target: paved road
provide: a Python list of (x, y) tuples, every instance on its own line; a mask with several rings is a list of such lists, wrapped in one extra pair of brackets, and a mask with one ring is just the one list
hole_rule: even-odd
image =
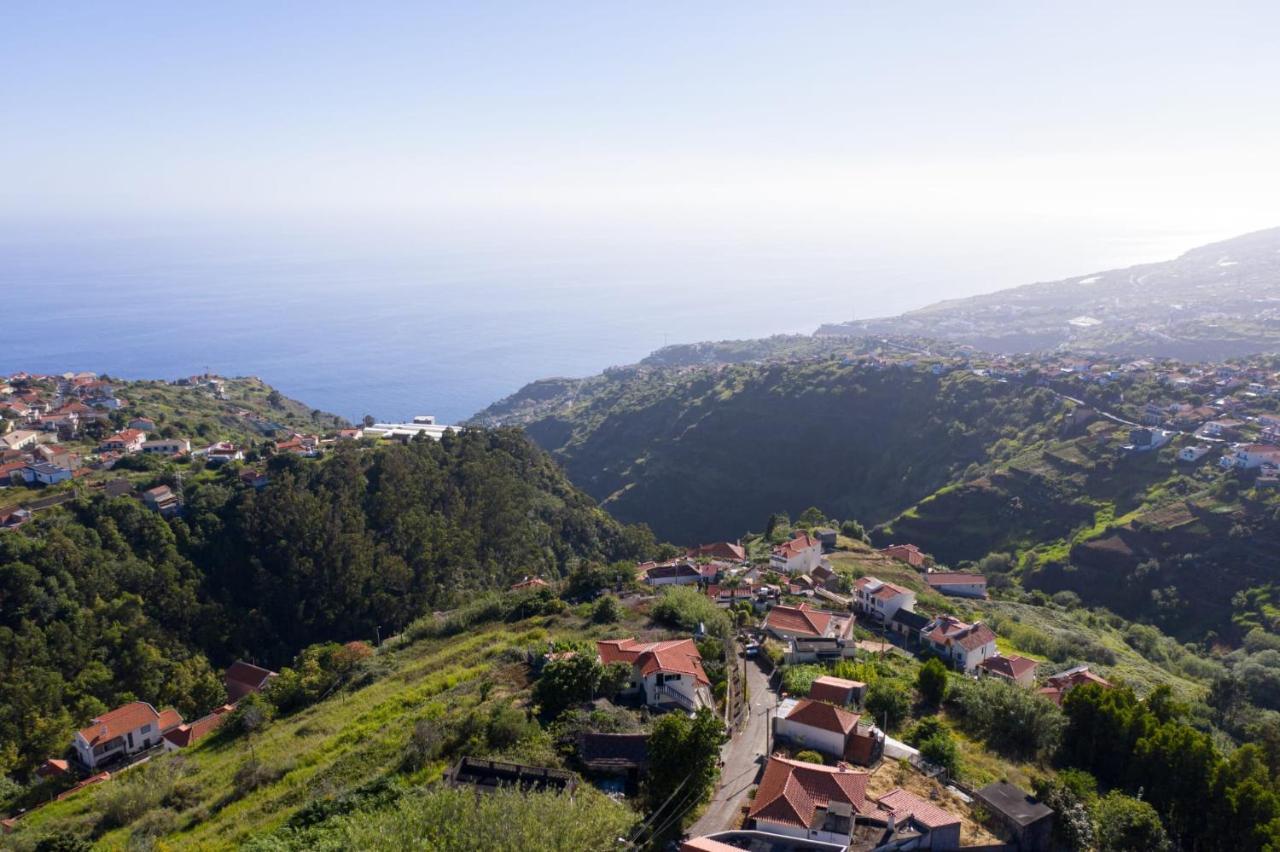
[(746, 664), (750, 705), (749, 718), (738, 734), (723, 747), (722, 758), (724, 762), (718, 788), (701, 817), (689, 830), (690, 836), (699, 836), (728, 829), (735, 826), (741, 806), (747, 802), (746, 794), (755, 781), (763, 764), (758, 760), (767, 747), (766, 736), (769, 712), (776, 704), (777, 696), (769, 687), (768, 678), (753, 659)]

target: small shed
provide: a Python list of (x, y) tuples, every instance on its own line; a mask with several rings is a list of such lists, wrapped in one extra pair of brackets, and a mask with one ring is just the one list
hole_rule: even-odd
[(1018, 787), (1004, 781), (998, 781), (976, 791), (975, 796), (995, 819), (1009, 831), (1020, 849), (1030, 852), (1047, 852), (1051, 847), (1051, 832), (1054, 811)]

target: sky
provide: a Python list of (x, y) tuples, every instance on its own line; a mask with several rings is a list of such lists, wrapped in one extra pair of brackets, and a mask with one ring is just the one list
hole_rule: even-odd
[(1149, 2), (753, 2), (541, 3), (303, 2), (68, 2), (7, 2), (0, 11), (0, 225), (11, 243), (38, 234), (122, 235), (231, 227), (262, 233), (312, 230), (387, 241), (443, 232), (456, 239), (669, 245), (683, 239), (734, 248), (762, 243), (820, 254), (857, 235), (877, 234), (894, 243), (970, 241), (988, 251), (1016, 233), (1034, 251), (1064, 230), (1081, 229), (1146, 246), (1158, 260), (1168, 249), (1280, 224), (1280, 108), (1280, 4)]

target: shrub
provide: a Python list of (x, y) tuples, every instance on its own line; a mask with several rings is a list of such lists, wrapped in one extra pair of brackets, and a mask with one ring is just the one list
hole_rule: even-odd
[(665, 590), (660, 598), (652, 607), (651, 614), (654, 619), (692, 633), (702, 625), (710, 635), (723, 636), (731, 633), (731, 623), (728, 615), (698, 590), (686, 587), (672, 587)]
[(958, 710), (963, 727), (995, 749), (1009, 753), (1027, 756), (1049, 753), (1056, 748), (1065, 726), (1064, 714), (1051, 702), (1020, 687), (991, 678), (985, 678), (975, 681), (962, 681), (955, 685), (951, 702)]
[(782, 677), (782, 686), (784, 691), (793, 695), (807, 695), (814, 680), (826, 674), (826, 670), (821, 666), (813, 664), (805, 664), (785, 667)]
[(930, 658), (920, 669), (917, 675), (916, 687), (925, 703), (934, 706), (940, 705), (946, 694), (948, 679), (948, 671), (941, 661), (935, 658)]
[(799, 761), (821, 765), (824, 764), (824, 757), (819, 753), (812, 750), (802, 750), (795, 755), (795, 759)]
[(924, 759), (933, 765), (941, 767), (950, 773), (954, 774), (958, 767), (958, 752), (955, 740), (947, 730), (943, 729), (936, 732), (918, 744), (919, 751)]
[(615, 623), (621, 619), (621, 608), (616, 598), (610, 595), (604, 595), (598, 599), (592, 607), (591, 620), (598, 624), (608, 624)]
[(889, 730), (896, 729), (908, 716), (910, 709), (910, 696), (906, 687), (899, 683), (881, 680), (869, 686), (865, 703), (866, 710), (876, 723), (885, 725)]

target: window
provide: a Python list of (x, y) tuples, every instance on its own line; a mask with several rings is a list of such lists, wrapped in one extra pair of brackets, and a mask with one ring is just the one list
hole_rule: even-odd
[(149, 723), (141, 727), (140, 732), (142, 734), (148, 734), (151, 730), (151, 724)]

